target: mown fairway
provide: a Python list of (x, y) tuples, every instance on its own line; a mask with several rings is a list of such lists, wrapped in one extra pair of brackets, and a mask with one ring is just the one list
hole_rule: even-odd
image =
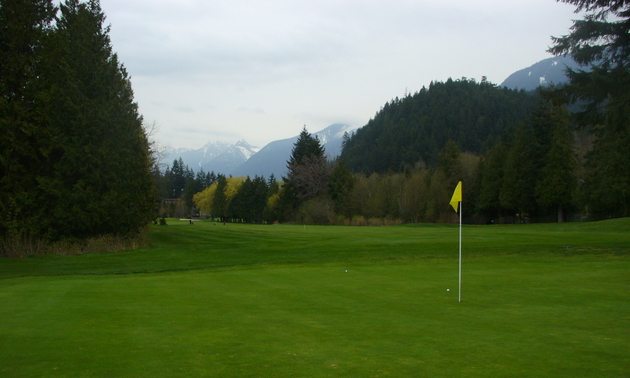
[(72, 257), (46, 256), (0, 260), (0, 377), (493, 377), (630, 377), (630, 218), (603, 222), (558, 225), (470, 226), (464, 228), (463, 303), (457, 303), (457, 226), (425, 225), (385, 227), (345, 227), (225, 225), (201, 222), (191, 225), (171, 219), (167, 227), (153, 227), (151, 248)]

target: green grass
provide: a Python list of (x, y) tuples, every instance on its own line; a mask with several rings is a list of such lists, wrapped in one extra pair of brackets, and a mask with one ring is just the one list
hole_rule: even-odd
[(0, 377), (630, 377), (630, 218), (595, 223), (464, 227), (463, 302), (457, 303), (457, 227), (448, 225), (417, 225), (369, 228), (342, 227), (225, 225), (199, 222), (192, 226), (175, 220), (152, 230), (153, 247), (116, 253), (75, 256), (45, 256), (0, 260)]

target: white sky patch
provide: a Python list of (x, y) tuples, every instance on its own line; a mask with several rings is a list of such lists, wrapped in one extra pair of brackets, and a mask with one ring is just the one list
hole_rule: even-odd
[(550, 56), (546, 51), (551, 44), (551, 36), (567, 34), (575, 15), (572, 6), (551, 0), (464, 0), (368, 1), (326, 0), (317, 2), (278, 0), (267, 2), (239, 0), (100, 0), (111, 29), (112, 44), (131, 76), (136, 100), (146, 121), (160, 126), (155, 138), (163, 145), (198, 148), (209, 141), (237, 142), (240, 138), (260, 147), (271, 141), (297, 136), (305, 123), (309, 131), (316, 132), (334, 123), (348, 123), (355, 127), (364, 126), (388, 100), (415, 92), (435, 81), (466, 77), (480, 80), (483, 75), (498, 85), (512, 73)]

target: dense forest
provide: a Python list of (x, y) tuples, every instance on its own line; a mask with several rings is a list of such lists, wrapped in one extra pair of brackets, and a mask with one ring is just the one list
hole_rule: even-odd
[(461, 80), (448, 80), (444, 82), (432, 82), (428, 89), (424, 87), (413, 95), (407, 95), (401, 99), (397, 98), (385, 104), (375, 117), (348, 139), (344, 145), (342, 157), (352, 171), (368, 174), (372, 173), (397, 172), (418, 166), (423, 163), (434, 166), (437, 162), (438, 153), (448, 140), (455, 141), (463, 151), (479, 154), (487, 143), (506, 133), (511, 126), (525, 119), (535, 107), (537, 100), (535, 94), (498, 87), (484, 80), (480, 83), (462, 77)]

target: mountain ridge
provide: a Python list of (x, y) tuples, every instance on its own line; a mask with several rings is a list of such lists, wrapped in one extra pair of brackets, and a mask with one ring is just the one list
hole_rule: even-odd
[[(296, 136), (270, 142), (262, 148), (252, 146), (243, 139), (233, 144), (221, 142), (209, 142), (199, 149), (168, 149), (163, 160), (169, 163), (179, 158), (195, 172), (203, 171), (235, 176), (255, 176), (268, 177), (273, 174), (277, 179), (286, 174), (286, 163), (289, 159), (295, 142), (299, 136)], [(333, 159), (340, 155), (344, 133), (357, 129), (346, 124), (337, 123), (311, 134), (319, 139), (324, 147), (328, 158)]]
[[(273, 141), (260, 148), (251, 145), (243, 139), (235, 143), (215, 142), (210, 141), (199, 149), (181, 149), (171, 148), (166, 151), (164, 161), (169, 162), (182, 158), (183, 162), (196, 172), (201, 170), (235, 176), (257, 176), (268, 177), (273, 174), (277, 179), (286, 174), (286, 163), (289, 159), (294, 144), (298, 136), (292, 137)], [(500, 87), (530, 91), (534, 90), (541, 86), (547, 86), (553, 84), (562, 84), (568, 80), (565, 71), (567, 67), (574, 69), (581, 67), (570, 57), (556, 56), (545, 59), (511, 74), (501, 83)], [(328, 158), (333, 159), (341, 155), (343, 136), (344, 132), (352, 132), (359, 128), (340, 123), (335, 123), (319, 131), (311, 134), (319, 138), (324, 147)]]

